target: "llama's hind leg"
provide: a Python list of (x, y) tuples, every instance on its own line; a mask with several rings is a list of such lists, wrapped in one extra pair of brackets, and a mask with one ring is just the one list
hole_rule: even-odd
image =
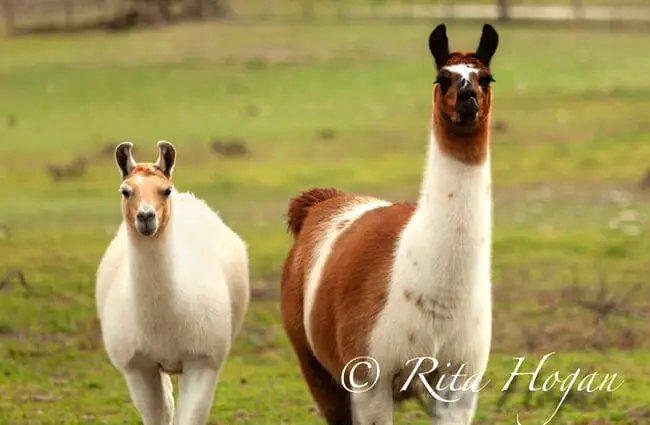
[(302, 373), (309, 387), (311, 393), (321, 413), (329, 425), (353, 425), (349, 392), (337, 384), (329, 373), (309, 351), (297, 352)]
[(173, 397), (171, 393), (171, 382), (167, 376), (166, 380), (161, 374), (157, 366), (150, 366), (146, 367), (131, 368), (123, 372), (130, 392), (131, 398), (143, 421), (144, 425), (172, 425), (174, 410)]
[(217, 364), (212, 360), (205, 358), (194, 358), (183, 361), (183, 371), (179, 378), (178, 403), (174, 425), (205, 425), (208, 420), (211, 410), (222, 362)]

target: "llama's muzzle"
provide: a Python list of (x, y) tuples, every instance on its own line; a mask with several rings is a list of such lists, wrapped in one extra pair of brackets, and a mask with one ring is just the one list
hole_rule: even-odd
[(459, 91), (455, 107), (455, 109), (458, 115), (458, 121), (462, 123), (466, 123), (475, 121), (478, 115), (479, 108), (476, 97), (476, 93), (471, 89), (468, 91)]
[(150, 209), (139, 210), (136, 216), (136, 228), (139, 233), (144, 236), (152, 236), (156, 232), (157, 228), (157, 217), (154, 209)]

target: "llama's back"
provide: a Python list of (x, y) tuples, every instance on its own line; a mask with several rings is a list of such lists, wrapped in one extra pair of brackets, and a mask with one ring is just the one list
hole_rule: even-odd
[(250, 296), (249, 279), (249, 264), (246, 244), (239, 235), (232, 230), (206, 202), (187, 192), (175, 192), (173, 200), (174, 233), (181, 238), (180, 243), (192, 246), (194, 255), (208, 255), (202, 259), (208, 267), (218, 267), (231, 298), (232, 332), (233, 339), (241, 327), (248, 305)]

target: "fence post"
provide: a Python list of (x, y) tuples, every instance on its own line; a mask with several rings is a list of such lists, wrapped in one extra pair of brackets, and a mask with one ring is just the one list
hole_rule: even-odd
[(64, 5), (64, 13), (65, 27), (68, 29), (72, 28), (74, 24), (74, 0), (65, 0)]
[(584, 4), (582, 0), (572, 0), (572, 2), (574, 17), (577, 20), (582, 20), (584, 17)]
[(505, 21), (509, 19), (509, 0), (497, 0), (498, 4), (499, 11), (498, 14), (498, 19), (501, 21)]
[(13, 0), (2, 0), (3, 13), (5, 18), (5, 30), (8, 35), (13, 35), (15, 31), (14, 11), (13, 4)]

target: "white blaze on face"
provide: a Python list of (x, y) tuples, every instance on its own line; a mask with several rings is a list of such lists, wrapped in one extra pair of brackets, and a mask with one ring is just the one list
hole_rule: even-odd
[(457, 64), (451, 65), (442, 68), (452, 73), (455, 73), (461, 76), (461, 81), (471, 81), (471, 75), (479, 72), (479, 70), (473, 66), (469, 64)]
[(137, 212), (139, 213), (143, 213), (143, 214), (152, 212), (155, 213), (155, 208), (151, 205), (145, 201), (140, 201)]

